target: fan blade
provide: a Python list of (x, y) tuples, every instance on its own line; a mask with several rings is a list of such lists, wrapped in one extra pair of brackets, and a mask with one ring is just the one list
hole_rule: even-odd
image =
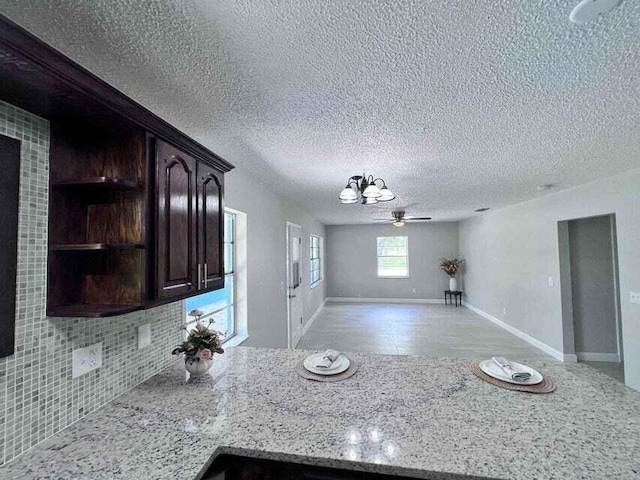
[(391, 219), (389, 218), (381, 219), (383, 218), (377, 218), (372, 220), (377, 221), (387, 221), (391, 222), (395, 220), (392, 217)]
[(402, 220), (409, 221), (425, 221), (432, 220), (432, 217), (404, 217), (404, 219)]

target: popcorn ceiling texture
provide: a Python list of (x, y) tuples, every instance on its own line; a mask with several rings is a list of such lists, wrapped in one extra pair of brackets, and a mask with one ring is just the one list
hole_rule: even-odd
[[(277, 192), (292, 199), (326, 224), (366, 222), (395, 207), (418, 203), (409, 212), (446, 220), (471, 216), (475, 207), (501, 207), (545, 194), (536, 191), (537, 184), (552, 183), (563, 189), (640, 166), (640, 83), (637, 78), (640, 61), (640, 2), (628, 1), (592, 24), (574, 25), (567, 18), (578, 0), (531, 1), (469, 0), (451, 2), (336, 0), (239, 1), (179, 0), (82, 0), (50, 2), (3, 0), (1, 11), (242, 169), (254, 170)], [(336, 198), (348, 176), (365, 171), (384, 177), (399, 199), (375, 211), (367, 206), (340, 206)]]
[[(6, 462), (160, 371), (172, 363), (171, 349), (181, 338), (180, 328), (184, 319), (182, 302), (109, 319), (49, 318), (45, 316), (48, 192), (49, 123), (45, 120), (0, 101), (0, 134), (21, 140), (21, 175), (20, 186), (15, 355), (0, 359), (0, 464)], [(76, 379), (72, 379), (71, 362), (72, 350), (103, 341), (103, 364), (101, 368)], [(144, 349), (137, 350), (136, 326), (151, 322), (152, 344)]]

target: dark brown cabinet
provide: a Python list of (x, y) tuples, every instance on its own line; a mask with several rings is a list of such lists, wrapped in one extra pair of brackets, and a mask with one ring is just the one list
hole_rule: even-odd
[(158, 299), (179, 298), (194, 292), (200, 293), (224, 287), (223, 256), (223, 173), (207, 164), (194, 158), (161, 140), (156, 140), (157, 216), (156, 239), (157, 243), (156, 294)]
[[(0, 63), (0, 99), (47, 119), (51, 127), (47, 289), (47, 315), (52, 316), (77, 317), (106, 317), (151, 307), (223, 287), (223, 196), (224, 174), (232, 169), (232, 165), (4, 17), (0, 15), (0, 58), (8, 60)], [(14, 207), (6, 202), (6, 211)]]
[(196, 172), (197, 164), (196, 160), (164, 142), (158, 139), (156, 162), (157, 186), (157, 231), (156, 294), (159, 299), (185, 295), (198, 289), (197, 262)]
[(197, 187), (198, 193), (198, 234), (199, 263), (202, 267), (202, 288), (206, 290), (222, 288), (224, 284), (223, 258), (224, 218), (223, 187), (223, 173), (209, 166), (199, 162)]

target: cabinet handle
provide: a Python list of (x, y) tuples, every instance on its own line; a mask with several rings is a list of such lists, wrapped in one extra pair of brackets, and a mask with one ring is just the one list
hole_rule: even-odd
[(197, 269), (197, 274), (198, 278), (197, 282), (197, 288), (200, 289), (202, 280), (202, 274), (201, 265), (199, 262)]
[(204, 287), (207, 288), (208, 282), (207, 264), (208, 263), (204, 263)]

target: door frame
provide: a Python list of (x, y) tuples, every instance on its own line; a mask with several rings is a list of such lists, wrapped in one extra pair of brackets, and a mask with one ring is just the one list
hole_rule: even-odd
[(621, 299), (618, 258), (617, 232), (616, 213), (612, 212), (595, 215), (591, 215), (557, 221), (560, 268), (560, 278), (564, 361), (574, 363), (578, 361), (575, 349), (574, 324), (574, 316), (572, 304), (572, 284), (568, 225), (570, 221), (609, 216), (613, 266), (613, 279), (615, 310), (615, 318), (618, 362), (624, 363), (623, 336), (623, 329), (621, 311)]
[[(289, 295), (289, 290), (291, 270), (290, 245), (290, 239), (289, 228), (290, 226), (299, 228), (302, 236), (302, 226), (298, 224), (288, 221), (286, 221), (285, 228), (285, 247), (286, 269), (285, 286), (284, 290), (287, 314), (287, 348), (290, 349), (295, 348), (295, 345), (292, 345), (292, 339), (293, 331), (291, 321), (291, 309)], [(302, 267), (302, 255), (301, 257), (301, 269)], [(302, 247), (301, 249), (301, 256), (302, 254)]]

